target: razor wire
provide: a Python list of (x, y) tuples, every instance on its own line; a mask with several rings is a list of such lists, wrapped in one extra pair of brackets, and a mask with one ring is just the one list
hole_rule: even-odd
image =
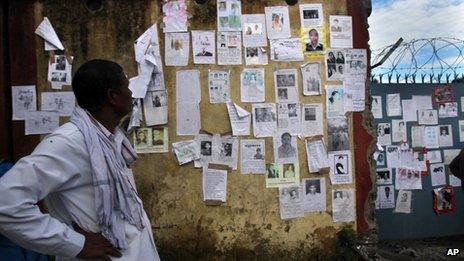
[[(414, 39), (408, 42), (402, 42), (392, 54), (387, 58), (383, 64), (373, 69), (371, 79), (373, 82), (388, 83), (396, 82), (397, 83), (414, 83), (418, 82), (427, 83), (447, 83), (464, 78), (464, 40), (455, 38), (437, 37), (438, 38), (418, 39)], [(381, 60), (391, 48), (394, 44), (375, 50), (371, 50), (371, 64), (375, 64)]]

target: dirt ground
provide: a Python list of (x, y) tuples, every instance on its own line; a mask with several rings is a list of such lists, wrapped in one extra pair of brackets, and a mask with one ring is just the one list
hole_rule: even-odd
[[(372, 260), (377, 260), (381, 261), (386, 260), (427, 260), (464, 260), (464, 234), (463, 236), (459, 236), (440, 238), (409, 240), (396, 240), (380, 241), (377, 245), (365, 246), (358, 246), (358, 252), (362, 253), (363, 259)], [(450, 249), (458, 249), (459, 253), (455, 256), (447, 256), (447, 251)]]

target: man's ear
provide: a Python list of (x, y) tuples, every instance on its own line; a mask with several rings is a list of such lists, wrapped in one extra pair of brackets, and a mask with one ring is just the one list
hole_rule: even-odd
[(117, 103), (118, 94), (117, 91), (114, 90), (110, 88), (110, 89), (107, 90), (107, 102), (112, 105), (116, 105)]

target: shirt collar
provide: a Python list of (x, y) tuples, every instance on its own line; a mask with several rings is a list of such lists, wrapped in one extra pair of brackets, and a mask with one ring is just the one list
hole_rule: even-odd
[[(86, 110), (85, 110), (88, 115), (89, 115), (90, 119), (96, 123), (97, 128), (99, 128), (107, 138), (114, 141), (116, 135), (111, 132), (96, 119)], [(117, 127), (115, 130), (115, 133), (117, 133), (118, 129)]]

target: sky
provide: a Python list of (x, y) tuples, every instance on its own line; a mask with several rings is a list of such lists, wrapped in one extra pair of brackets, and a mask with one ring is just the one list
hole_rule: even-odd
[[(372, 13), (369, 18), (370, 48), (374, 51), (382, 48), (395, 43), (402, 36), (405, 43), (415, 39), (441, 37), (449, 37), (464, 40), (464, 0), (372, 0)], [(459, 56), (459, 50), (452, 47), (439, 50), (439, 56), (445, 59), (450, 63), (456, 60), (460, 61), (460, 66), (464, 66), (463, 55)], [(420, 53), (415, 56), (423, 60), (423, 64), (433, 53), (431, 47), (426, 47)], [(402, 64), (403, 68), (411, 67), (407, 64), (411, 60), (405, 56), (406, 63)], [(464, 52), (464, 45), (461, 40), (459, 47)], [(458, 69), (460, 73), (464, 72), (464, 69)]]

